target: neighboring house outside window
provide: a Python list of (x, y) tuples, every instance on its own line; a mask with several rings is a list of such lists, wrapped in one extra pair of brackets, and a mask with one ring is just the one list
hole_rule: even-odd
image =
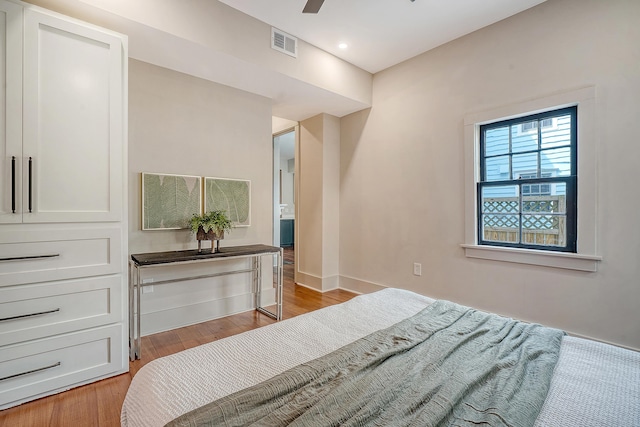
[(480, 125), (480, 177), (477, 187), (478, 244), (485, 245), (570, 252), (576, 252), (577, 230), (577, 160), (577, 107), (571, 107), (527, 116)]
[[(538, 121), (530, 121), (521, 124), (521, 131), (524, 132), (534, 130), (538, 129), (537, 128)], [(549, 118), (550, 119), (544, 119), (540, 121), (541, 123), (541, 127), (543, 128), (553, 126), (553, 119)]]
[[(551, 184), (547, 183), (543, 183), (541, 184), (534, 184), (522, 185), (522, 192), (523, 196), (532, 196), (551, 195)], [(530, 179), (537, 178), (537, 173), (522, 173), (518, 175), (518, 179)], [(552, 177), (554, 173), (548, 172), (541, 172), (541, 177), (544, 178)]]

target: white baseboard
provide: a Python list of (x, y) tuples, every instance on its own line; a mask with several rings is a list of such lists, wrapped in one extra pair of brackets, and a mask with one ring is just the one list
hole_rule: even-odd
[(339, 275), (333, 275), (335, 276), (330, 276), (322, 278), (322, 291), (324, 292), (332, 290), (339, 289)]
[[(250, 293), (243, 294), (193, 303), (182, 306), (167, 308), (142, 314), (141, 325), (141, 335), (145, 336), (207, 321), (252, 310), (254, 309), (254, 295)], [(342, 289), (359, 294), (371, 293), (386, 288), (387, 286), (347, 276), (331, 276), (323, 278), (308, 273), (298, 272), (298, 279), (297, 284), (322, 293), (336, 289)], [(262, 290), (262, 302), (263, 306), (275, 304), (275, 289), (268, 288)]]
[(295, 284), (323, 293), (325, 292), (337, 289), (341, 289), (359, 294), (365, 294), (375, 292), (387, 288), (387, 286), (347, 276), (339, 275), (322, 278), (308, 273), (298, 272), (298, 279)]
[[(206, 301), (142, 314), (141, 319), (141, 336), (149, 335), (195, 324), (255, 309), (254, 302), (255, 297), (253, 293), (246, 293), (239, 295)], [(269, 288), (262, 290), (262, 305), (266, 306), (275, 304), (275, 289)]]
[(341, 275), (339, 278), (339, 288), (352, 292), (360, 294), (365, 294), (375, 292), (387, 288), (387, 286), (363, 280), (347, 276)]
[(296, 283), (298, 284), (317, 291), (322, 292), (322, 278), (311, 274), (298, 271), (296, 274)]
[(302, 286), (321, 292), (326, 292), (331, 290), (340, 289), (339, 283), (340, 277), (339, 275), (321, 277), (311, 274), (298, 271), (296, 283)]

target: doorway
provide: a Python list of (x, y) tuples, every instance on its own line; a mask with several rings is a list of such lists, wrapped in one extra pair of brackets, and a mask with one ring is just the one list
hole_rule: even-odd
[(273, 204), (274, 208), (273, 217), (274, 221), (273, 228), (273, 245), (284, 248), (284, 265), (295, 265), (295, 242), (296, 234), (295, 219), (296, 213), (295, 198), (296, 158), (295, 153), (296, 129), (294, 128), (273, 135), (273, 181), (274, 185), (273, 190), (274, 197)]

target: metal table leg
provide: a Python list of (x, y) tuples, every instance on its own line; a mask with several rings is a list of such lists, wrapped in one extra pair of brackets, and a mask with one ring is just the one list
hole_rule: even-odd
[(283, 297), (283, 250), (281, 247), (279, 253), (276, 255), (278, 264), (276, 282), (276, 295), (277, 301), (276, 320), (279, 321), (282, 319)]
[(140, 268), (136, 267), (135, 283), (136, 285), (136, 307), (137, 311), (136, 318), (137, 321), (136, 324), (135, 352), (134, 355), (136, 359), (140, 359), (141, 349), (141, 292), (142, 287), (140, 280)]
[(131, 361), (135, 360), (135, 329), (134, 329), (136, 318), (135, 320), (134, 299), (133, 269), (134, 268), (133, 263), (129, 261), (128, 283), (129, 299), (128, 303), (129, 313), (129, 358)]

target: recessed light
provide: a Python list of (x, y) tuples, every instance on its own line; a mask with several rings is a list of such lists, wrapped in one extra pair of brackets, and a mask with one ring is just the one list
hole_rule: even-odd
[(348, 48), (348, 44), (344, 42), (342, 42), (338, 44), (338, 47), (341, 49), (346, 49)]

